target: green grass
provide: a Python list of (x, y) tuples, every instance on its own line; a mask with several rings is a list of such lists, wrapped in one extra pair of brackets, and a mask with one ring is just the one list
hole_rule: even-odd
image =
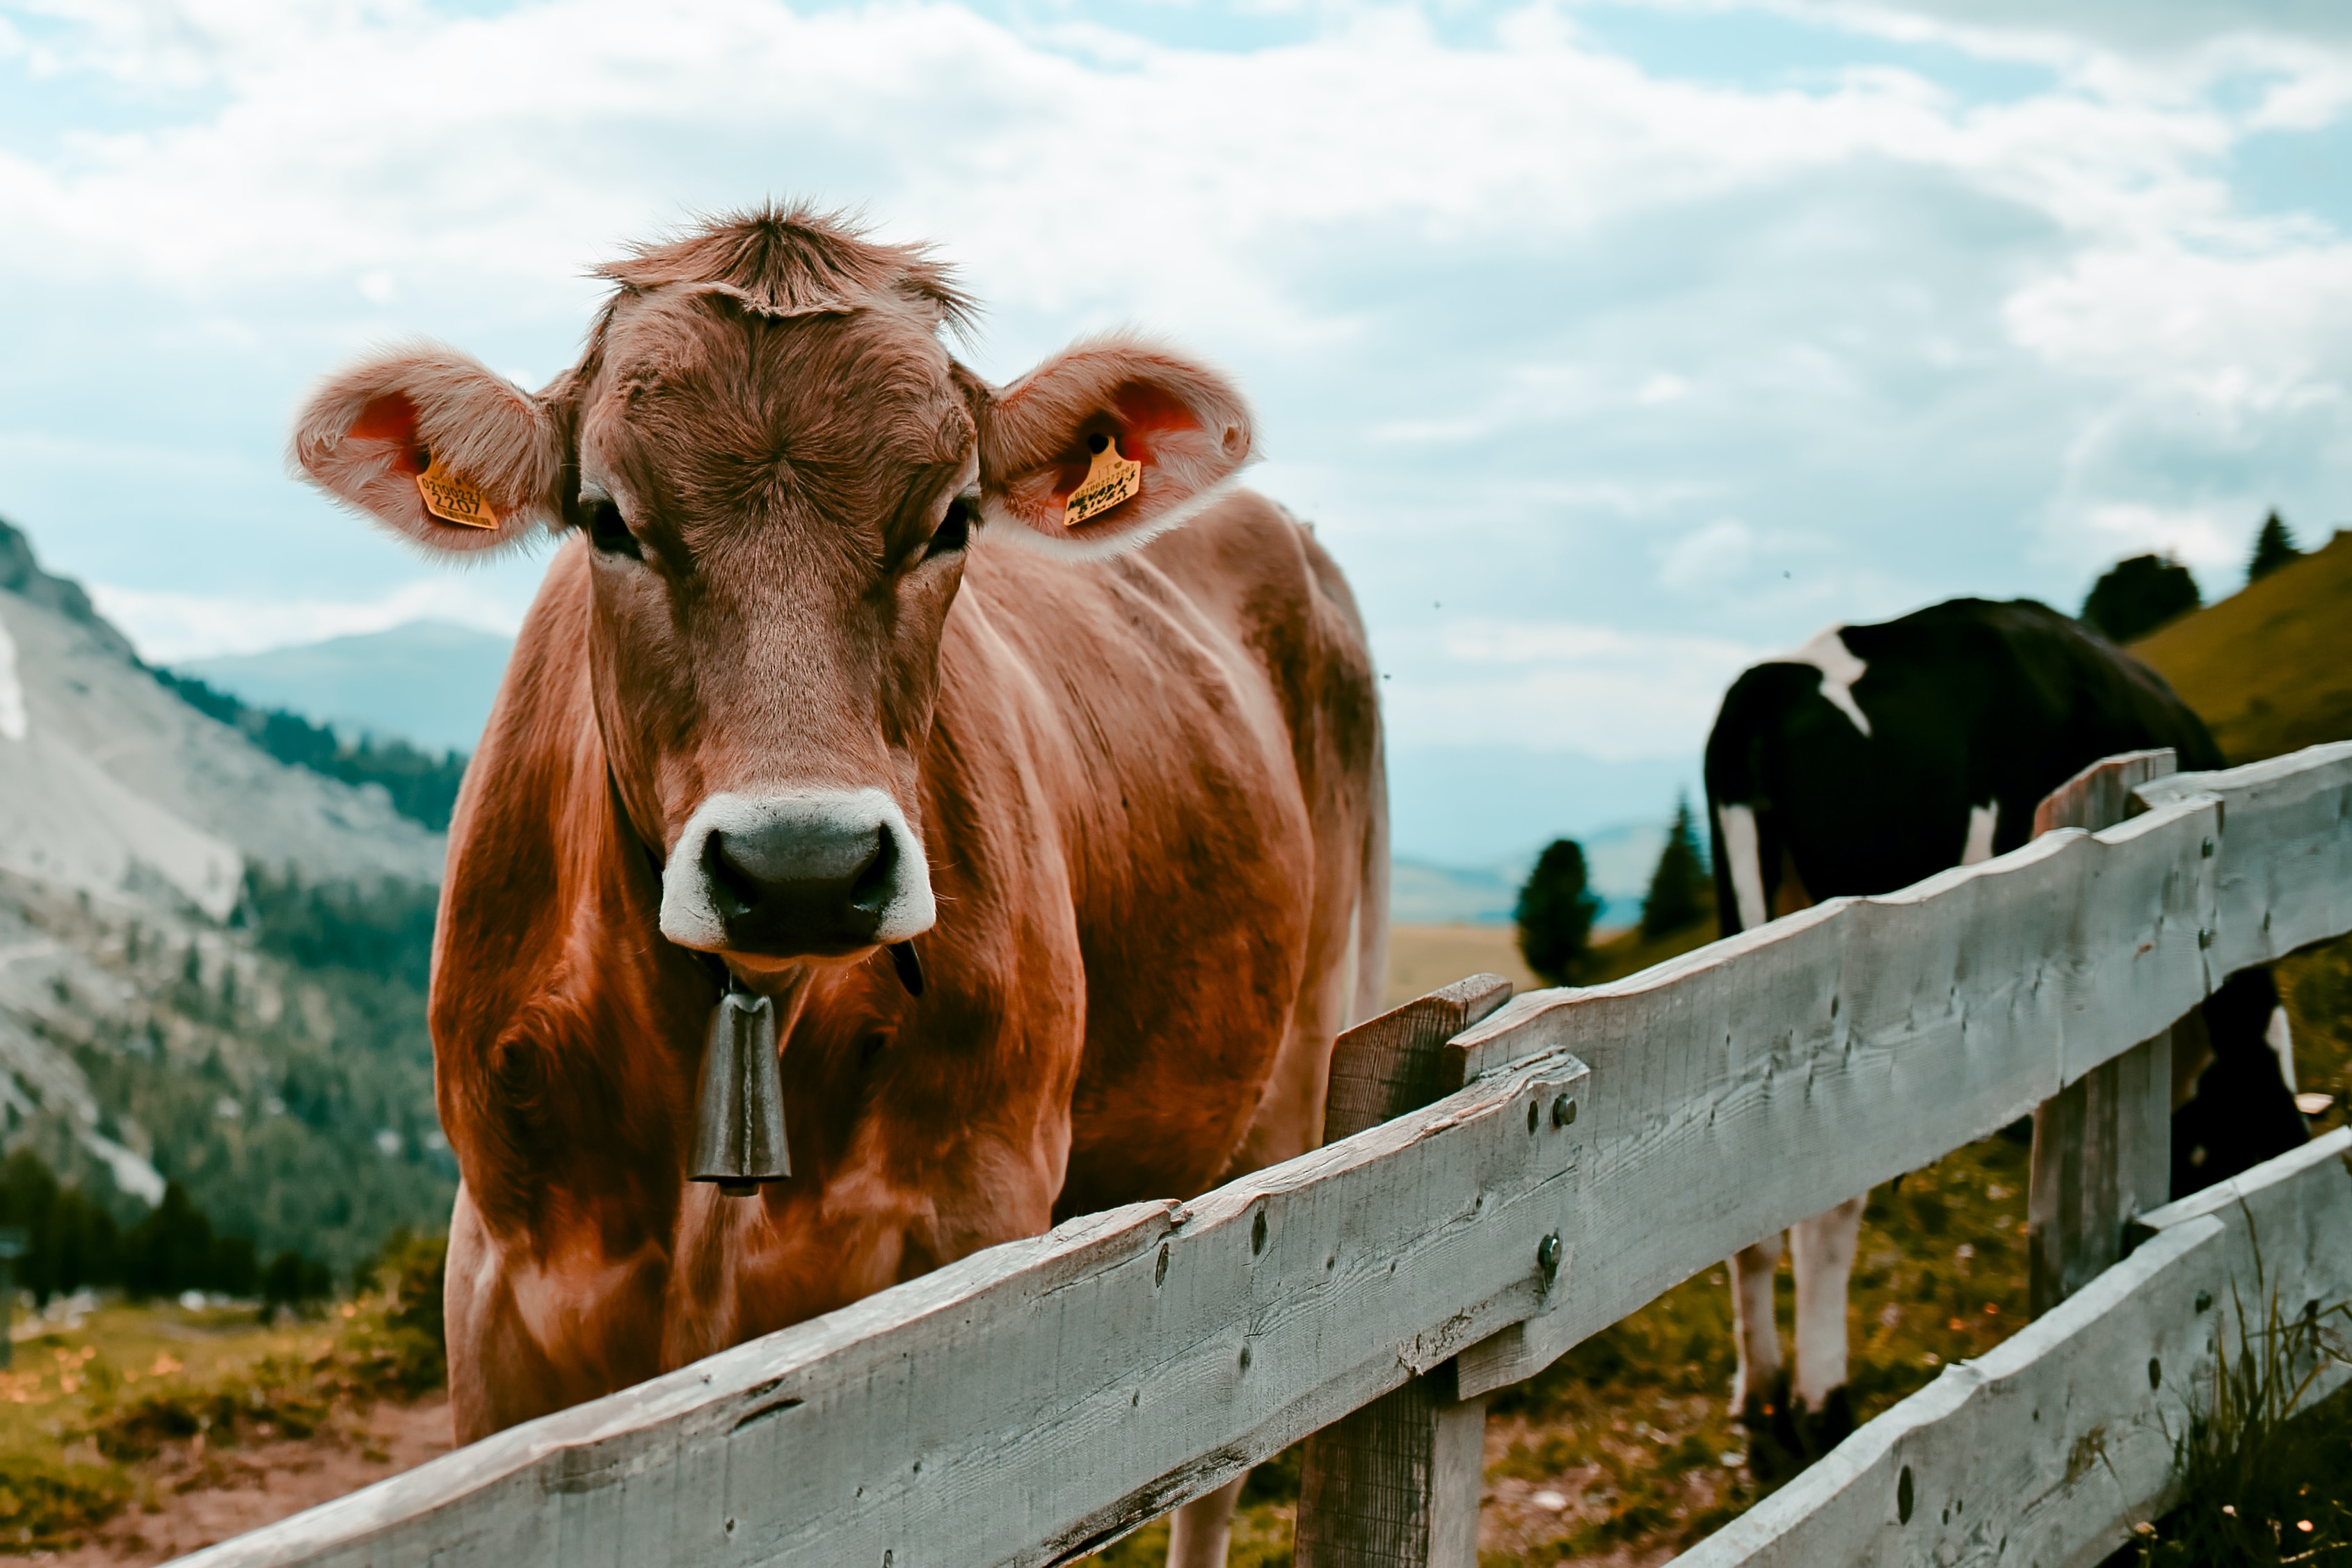
[(168, 1455), (201, 1460), (208, 1452), (280, 1439), (366, 1443), (358, 1416), (379, 1398), (415, 1398), (446, 1380), (440, 1321), (439, 1242), (401, 1239), (389, 1248), (374, 1291), (332, 1309), (320, 1320), (264, 1328), (251, 1308), (110, 1305), (16, 1343), (13, 1367), (0, 1373), (0, 1552), (67, 1549), (137, 1500), (154, 1501), (159, 1481), (153, 1462)]
[(2321, 1374), (2352, 1364), (2352, 1310), (2343, 1304), (2295, 1317), (2284, 1313), (2274, 1291), (2262, 1300), (2262, 1320), (2252, 1323), (2242, 1298), (2236, 1303), (2237, 1334), (2218, 1362), (2210, 1398), (2176, 1441), (2179, 1501), (2161, 1520), (2138, 1526), (2141, 1540), (2119, 1557), (2142, 1568), (2228, 1568), (2352, 1562), (2352, 1387), (2315, 1402)]
[[(1734, 1356), (1728, 1287), (1719, 1268), (1686, 1282), (1573, 1351), (1540, 1376), (1497, 1394), (1490, 1406), (1484, 1565), (1557, 1563), (1621, 1551), (1644, 1556), (1696, 1540), (1751, 1506), (1767, 1490), (1725, 1456), (1744, 1457), (1747, 1436), (1726, 1409)], [(1985, 1352), (2023, 1322), (2027, 1261), (2022, 1235), (2027, 1150), (1996, 1138), (1959, 1151), (1934, 1166), (1875, 1191), (1867, 1208), (1850, 1305), (1853, 1388), (1864, 1420), (1924, 1385), (1949, 1363)], [(1297, 1487), (1296, 1450), (1254, 1472), (1236, 1518), (1233, 1568), (1274, 1568), (1287, 1563)], [(1165, 1559), (1166, 1526), (1157, 1522), (1099, 1554), (1104, 1568), (1154, 1568)], [(1793, 1317), (1792, 1281), (1784, 1265), (1779, 1282), (1783, 1324)], [(1548, 1490), (1568, 1500), (1557, 1511), (1532, 1500)]]
[[(1719, 1268), (1689, 1280), (1582, 1345), (1536, 1379), (1497, 1396), (1491, 1408), (1485, 1565), (1549, 1563), (1621, 1552), (1642, 1558), (1689, 1544), (1742, 1512), (1768, 1492), (1744, 1463), (1748, 1440), (1727, 1407), (1735, 1359), (1728, 1285)], [(1983, 1353), (2022, 1323), (2026, 1302), (2026, 1254), (2021, 1232), (2028, 1154), (2024, 1147), (1997, 1138), (1972, 1145), (1871, 1194), (1849, 1301), (1850, 1374), (1859, 1418), (1867, 1420), (1931, 1381), (1945, 1364)], [(1778, 1280), (1781, 1321), (1793, 1321), (1793, 1284), (1785, 1264)], [(1545, 1492), (1565, 1502), (1556, 1509), (1538, 1500)]]
[[(1743, 1462), (1748, 1436), (1727, 1408), (1734, 1359), (1728, 1286), (1719, 1267), (1685, 1282), (1580, 1347), (1538, 1377), (1497, 1395), (1491, 1407), (1481, 1564), (1501, 1568), (1599, 1558), (1646, 1562), (1687, 1545), (1743, 1512), (1769, 1492)], [(1867, 1420), (1932, 1381), (1945, 1365), (1987, 1352), (2027, 1321), (2027, 1256), (2024, 1229), (2030, 1150), (1999, 1136), (1964, 1148), (1870, 1194), (1849, 1302), (1850, 1375), (1859, 1419)], [(2352, 940), (2300, 953), (2280, 966), (2281, 984), (2294, 1025), (2301, 1084), (2338, 1097), (2317, 1128), (2338, 1126), (2352, 1082)], [(1254, 1568), (1286, 1563), (1297, 1492), (1295, 1456), (1255, 1472), (1236, 1521), (1234, 1564)], [(1596, 948), (1595, 981), (1634, 971), (1696, 946), (1708, 935), (1704, 925), (1651, 942), (1629, 932)], [(1155, 1568), (1165, 1558), (1166, 1525), (1155, 1523), (1100, 1555), (1106, 1568)], [(1783, 1330), (1793, 1319), (1793, 1282), (1784, 1263), (1778, 1285)], [(2329, 1462), (2352, 1474), (2352, 1451), (2322, 1444)], [(1556, 1509), (1535, 1500), (1547, 1492), (1563, 1500)]]

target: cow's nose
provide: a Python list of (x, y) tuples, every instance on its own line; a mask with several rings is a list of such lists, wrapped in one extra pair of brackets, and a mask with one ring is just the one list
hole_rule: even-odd
[(929, 928), (936, 911), (923, 852), (893, 797), (877, 788), (845, 791), (801, 791), (761, 795), (725, 793), (706, 798), (681, 830), (664, 867), (660, 929), (667, 939), (687, 947), (788, 958), (840, 955), (906, 940)]
[(846, 951), (871, 944), (893, 890), (897, 848), (888, 825), (782, 816), (741, 829), (712, 832), (706, 842), (705, 858), (715, 908), (725, 924), (730, 949), (791, 955)]

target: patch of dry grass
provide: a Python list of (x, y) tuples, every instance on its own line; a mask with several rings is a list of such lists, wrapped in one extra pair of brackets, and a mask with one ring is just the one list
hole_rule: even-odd
[(2231, 763), (2252, 762), (2318, 742), (2352, 737), (2352, 533), (2338, 532), (2326, 545), (2215, 604), (2180, 618), (2132, 646), (2130, 651), (2155, 668), (2207, 722)]
[(363, 1445), (370, 1441), (359, 1416), (380, 1397), (412, 1398), (438, 1388), (446, 1375), (440, 1333), (438, 1242), (395, 1247), (373, 1292), (334, 1309), (322, 1321), (264, 1329), (250, 1306), (188, 1310), (173, 1306), (109, 1305), (16, 1342), (14, 1369), (0, 1374), (0, 1550), (26, 1551), (75, 1546), (136, 1499), (161, 1507), (155, 1494), (166, 1470), (179, 1490), (205, 1482), (219, 1451), (288, 1440)]

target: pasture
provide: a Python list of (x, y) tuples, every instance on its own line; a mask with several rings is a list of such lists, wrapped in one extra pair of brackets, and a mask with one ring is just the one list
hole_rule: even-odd
[[(437, 1360), (416, 1342), (418, 1279), (392, 1278), (312, 1321), (258, 1326), (250, 1307), (108, 1304), (17, 1323), (16, 1366), (0, 1383), (0, 1546), (93, 1565), (152, 1562), (285, 1514), (430, 1458), (448, 1442)], [(1719, 1268), (1690, 1279), (1579, 1347), (1544, 1373), (1497, 1396), (1487, 1423), (1480, 1553), (1486, 1563), (1655, 1563), (1741, 1512), (1764, 1495), (1743, 1463), (1748, 1437), (1724, 1409), (1733, 1357), (1727, 1289)], [(2026, 1321), (2022, 1231), (2027, 1150), (1993, 1137), (1873, 1193), (1851, 1307), (1857, 1389), (1864, 1419), (1927, 1384), (1942, 1365), (1988, 1351)], [(2286, 959), (2280, 982), (2294, 1023), (2302, 1086), (2334, 1097), (2314, 1131), (2342, 1127), (2352, 1093), (2352, 941)], [(1494, 971), (1532, 988), (1508, 926), (1398, 927), (1392, 934), (1387, 996), (1397, 1004), (1467, 973)], [(1235, 1527), (1235, 1567), (1287, 1563), (1298, 1479), (1295, 1449), (1253, 1473)], [(1704, 922), (1646, 944), (1631, 930), (1602, 937), (1591, 978), (1609, 979), (1697, 946), (1712, 934)], [(1166, 1530), (1153, 1525), (1104, 1553), (1105, 1564), (1156, 1564)]]
[[(0, 13), (16, 247), (27, 388), (0, 413), (0, 1563), (207, 1568), (2326, 1568), (2352, 1545), (2352, 531), (2338, 531), (2352, 380), (2327, 247), (2352, 236), (2316, 138), (2352, 130), (2352, 33), (2275, 8), (2070, 6), (1954, 23), (1949, 2), (1170, 6), (460, 1), (284, 11), (159, 1)], [(394, 676), (394, 653), (457, 632), (503, 673), (453, 716), (447, 660)]]
[[(1479, 1552), (1483, 1568), (1577, 1563), (1622, 1568), (1663, 1563), (1766, 1496), (1744, 1464), (1748, 1437), (1726, 1409), (1735, 1357), (1727, 1280), (1719, 1268), (1688, 1280), (1569, 1353), (1546, 1373), (1497, 1396), (1488, 1416)], [(2024, 1236), (2029, 1151), (2025, 1142), (1994, 1136), (1872, 1192), (1848, 1309), (1858, 1418), (1868, 1420), (1928, 1384), (1942, 1366), (1987, 1352), (2029, 1322)], [(2278, 981), (2293, 1023), (2300, 1086), (2332, 1097), (2331, 1107), (2311, 1121), (2315, 1135), (2345, 1126), (2352, 1093), (2352, 941), (2338, 941), (2284, 961)], [(1430, 989), (1423, 980), (1448, 968), (1525, 974), (1510, 927), (1399, 927), (1392, 934), (1390, 994), (1392, 1005)], [(1236, 1525), (1234, 1568), (1287, 1564), (1297, 1492), (1296, 1453), (1253, 1474)], [(1646, 945), (1631, 931), (1603, 940), (1596, 980), (1664, 959), (1712, 938), (1705, 925)], [(1103, 1554), (1106, 1568), (1157, 1568), (1166, 1532), (1157, 1525)], [(1777, 1283), (1784, 1319), (1792, 1309), (1792, 1280), (1785, 1257)]]
[[(157, 1562), (429, 1459), (448, 1443), (437, 1360), (418, 1340), (427, 1274), (394, 1275), (319, 1319), (261, 1328), (249, 1307), (111, 1304), (18, 1324), (16, 1370), (0, 1376), (0, 1546), (94, 1568)], [(1727, 1288), (1720, 1268), (1704, 1271), (1578, 1347), (1543, 1373), (1496, 1395), (1487, 1419), (1479, 1545), (1482, 1564), (1655, 1564), (1738, 1516), (1766, 1495), (1744, 1464), (1748, 1437), (1725, 1409), (1734, 1355)], [(1873, 1191), (1850, 1306), (1856, 1391), (1864, 1420), (1928, 1384), (1943, 1366), (1986, 1352), (2027, 1322), (2024, 1215), (2028, 1148), (1994, 1136)], [(2343, 1127), (2352, 1093), (2352, 940), (2288, 958), (2280, 967), (2304, 1088), (2334, 1097), (2314, 1131)], [(1391, 949), (1391, 996), (1422, 994), (1433, 975), (1521, 968), (1508, 927), (1400, 927)], [(1253, 1471), (1234, 1528), (1234, 1568), (1287, 1564), (1299, 1482), (1296, 1448)], [(1631, 931), (1602, 942), (1602, 969), (1697, 944), (1707, 933), (1698, 927), (1643, 947)], [(1101, 1554), (1104, 1568), (1157, 1568), (1167, 1531), (1155, 1523)], [(1791, 1285), (1785, 1264), (1779, 1283), (1786, 1310)]]
[(100, 1568), (163, 1561), (407, 1468), (450, 1447), (439, 1325), (439, 1245), (425, 1241), (394, 1245), (363, 1290), (315, 1316), (260, 1323), (255, 1303), (191, 1298), (187, 1303), (60, 1299), (14, 1330), (14, 1366), (0, 1373), (0, 1550)]

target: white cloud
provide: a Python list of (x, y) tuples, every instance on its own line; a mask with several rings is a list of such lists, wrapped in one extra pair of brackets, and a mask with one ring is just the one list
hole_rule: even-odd
[(2339, 384), (2352, 356), (2352, 243), (2315, 232), (2316, 225), (2281, 222), (2269, 247), (2249, 244), (2225, 254), (2172, 245), (2086, 250), (2063, 270), (2038, 279), (2011, 295), (2003, 314), (2016, 341), (2061, 370), (2126, 383), (2158, 377), (2186, 379), (2231, 400), (2274, 395), (2314, 384)]
[(2166, 510), (2142, 503), (2107, 503), (2088, 509), (2084, 521), (2107, 544), (2106, 555), (2117, 556), (2156, 552), (2198, 568), (2216, 571), (2239, 563), (2245, 553), (2235, 517), (2225, 520), (2201, 510)]
[[(445, 580), (327, 514), (278, 477), (284, 414), (306, 380), (376, 338), (420, 329), (541, 374), (567, 361), (597, 293), (583, 267), (695, 211), (799, 193), (865, 209), (889, 237), (935, 238), (993, 310), (974, 363), (1003, 377), (1078, 332), (1132, 320), (1229, 363), (1260, 405), (1272, 461), (1255, 480), (1316, 520), (1349, 571), (1383, 649), (1399, 734), (1456, 735), (1503, 723), (1600, 756), (1693, 749), (1738, 652), (1964, 591), (2074, 599), (2124, 549), (2172, 548), (2210, 573), (2236, 559), (2269, 504), (2315, 525), (2352, 483), (2352, 252), (2316, 179), (2298, 212), (2253, 201), (2231, 161), (2246, 141), (2341, 126), (2352, 100), (2352, 26), (2258, 18), (2221, 0), (1660, 0), (1699, 38), (1715, 17), (1786, 25), (1833, 68), (1739, 76), (1609, 43), (1612, 5), (1303, 6), (1284, 44), (1190, 48), (1148, 40), (1130, 14), (1056, 5), (999, 22), (943, 0), (794, 9), (778, 0), (549, 0), (466, 16), (415, 0), (46, 0), (0, 42), (0, 87), (88, 88), (89, 115), (0, 136), (0, 282), (21, 306), (0, 331), (21, 395), (0, 401), (1, 502), (58, 563), (97, 579), (144, 641), (183, 655), (381, 625), (394, 606), (473, 593), (480, 624), (512, 626), (518, 580)], [(1474, 651), (1549, 639), (1542, 657), (1498, 663)], [(1486, 631), (1445, 621), (1438, 604), (1482, 608)], [(1977, 92), (1969, 71), (1997, 65), (2008, 86)]]
[(1401, 747), (1436, 745), (1507, 745), (1536, 752), (1576, 752), (1612, 763), (1696, 754), (1729, 680), (1763, 651), (1720, 638), (1638, 634), (1606, 626), (1567, 622), (1527, 622), (1479, 618), (1451, 622), (1437, 637), (1439, 659), (1429, 672), (1391, 680), (1385, 694), (1391, 743)]

